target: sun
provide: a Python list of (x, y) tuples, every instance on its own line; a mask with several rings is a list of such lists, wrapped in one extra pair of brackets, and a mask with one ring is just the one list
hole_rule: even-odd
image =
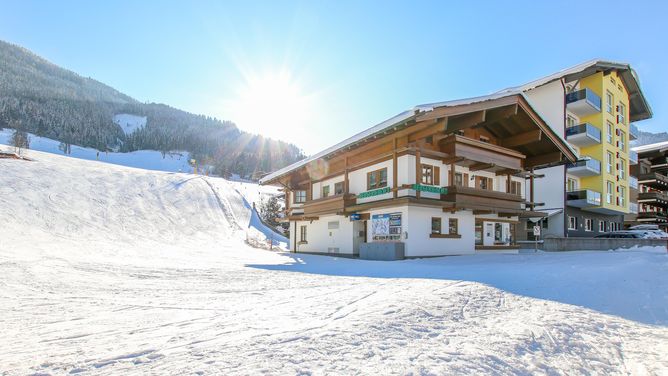
[(230, 110), (233, 120), (241, 129), (265, 136), (290, 142), (299, 137), (299, 133), (307, 130), (308, 122), (312, 120), (313, 108), (313, 98), (306, 94), (289, 72), (283, 70), (275, 73), (256, 74), (246, 78), (238, 91), (237, 98), (232, 101)]

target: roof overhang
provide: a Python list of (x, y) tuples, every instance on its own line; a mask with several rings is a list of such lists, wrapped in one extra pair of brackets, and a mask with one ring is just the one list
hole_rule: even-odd
[(563, 79), (567, 82), (574, 81), (588, 76), (598, 72), (604, 72), (612, 70), (616, 70), (621, 78), (629, 94), (630, 108), (630, 121), (638, 121), (647, 119), (652, 117), (652, 111), (650, 106), (641, 89), (638, 76), (634, 69), (627, 63), (614, 62), (597, 59), (594, 59), (530, 82), (520, 86), (507, 89), (500, 91), (500, 93), (511, 91), (527, 91), (549, 83), (554, 81)]
[[(554, 151), (560, 153), (570, 162), (575, 162), (578, 158), (577, 154), (564, 139), (553, 130), (530, 104), (521, 91), (509, 93), (505, 93), (467, 99), (416, 106), (412, 110), (408, 110), (310, 157), (279, 170), (260, 179), (260, 184), (277, 184), (281, 178), (320, 159), (326, 159), (343, 150), (352, 149), (366, 142), (389, 134), (413, 125), (417, 122), (440, 118), (460, 117), (470, 113), (492, 110), (503, 107), (515, 106), (515, 111), (520, 111), (537, 127), (545, 136), (543, 145), (557, 147)], [(478, 123), (481, 127), (491, 122), (484, 120)]]

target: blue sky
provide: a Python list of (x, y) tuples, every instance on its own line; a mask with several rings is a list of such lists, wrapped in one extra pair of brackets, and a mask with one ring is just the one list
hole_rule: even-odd
[[(640, 129), (656, 132), (668, 130), (668, 69), (668, 27), (665, 20), (668, 2), (618, 1), (501, 2), (491, 1), (446, 2), (390, 1), (273, 1), (261, 2), (239, 1), (4, 1), (0, 1), (0, 39), (19, 44), (59, 65), (105, 83), (141, 101), (162, 102), (181, 109), (235, 121), (241, 129), (285, 139), (313, 153), (418, 104), (487, 94), (509, 86), (514, 86), (596, 57), (631, 63), (640, 76), (642, 87), (653, 109), (655, 118), (637, 123)], [(269, 105), (251, 110), (238, 104), (240, 97), (253, 99), (278, 76), (282, 80), (261, 103)], [(291, 100), (286, 102), (281, 90), (289, 90)]]

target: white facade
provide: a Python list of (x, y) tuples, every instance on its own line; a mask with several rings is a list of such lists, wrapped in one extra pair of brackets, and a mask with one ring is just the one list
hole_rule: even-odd
[[(323, 215), (313, 220), (295, 221), (290, 223), (290, 250), (296, 252), (353, 255), (358, 255), (360, 243), (382, 241), (375, 239), (372, 229), (372, 222), (375, 215), (390, 214), (401, 214), (401, 232), (399, 238), (394, 240), (405, 243), (405, 257), (421, 257), (468, 254), (475, 253), (476, 244), (475, 233), (476, 219), (484, 219), (483, 230), (490, 226), (494, 229), (502, 229), (502, 235), (495, 238), (494, 231), (482, 232), (480, 246), (490, 246), (510, 243), (510, 220), (518, 221), (517, 217), (500, 219), (495, 215), (475, 215), (469, 210), (461, 210), (453, 212), (444, 212), (442, 207), (404, 204), (400, 206), (382, 207), (356, 212), (366, 219), (352, 221), (348, 216), (338, 215)], [(349, 193), (358, 195), (367, 191), (367, 173), (385, 168), (387, 172), (387, 187), (393, 188), (393, 176), (392, 159), (349, 172)], [(415, 155), (405, 155), (397, 158), (397, 187), (416, 184)], [(465, 167), (455, 165), (455, 171), (469, 177), (463, 181), (464, 186), (474, 187), (474, 177), (481, 176), (492, 178), (494, 191), (506, 192), (506, 176), (497, 176), (492, 172), (479, 171), (471, 172)], [(439, 160), (428, 158), (421, 158), (421, 163), (439, 167), (439, 187), (452, 185), (449, 179), (450, 165), (444, 164)], [(322, 186), (330, 185), (330, 195), (334, 195), (334, 184), (345, 181), (342, 174), (313, 184), (313, 199), (321, 198)], [(357, 204), (361, 204), (392, 199), (394, 196), (392, 190), (388, 193), (357, 199)], [(441, 218), (441, 231), (449, 237), (432, 236), (432, 218)], [(455, 237), (449, 234), (449, 219), (457, 219), (458, 232)], [(415, 189), (400, 189), (397, 197), (415, 196)], [(440, 199), (440, 194), (422, 191), (421, 198)], [(514, 181), (520, 184), (520, 193), (524, 193), (524, 178), (511, 177)], [(302, 242), (302, 227), (305, 227), (305, 238)], [(301, 205), (290, 204), (299, 209)]]

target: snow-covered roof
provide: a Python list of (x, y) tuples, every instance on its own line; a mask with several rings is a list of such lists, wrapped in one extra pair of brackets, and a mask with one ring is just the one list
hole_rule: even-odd
[[(528, 102), (526, 97), (521, 90), (510, 90), (488, 95), (428, 104), (418, 105), (378, 124), (343, 141), (309, 157), (278, 170), (260, 179), (259, 183), (264, 184), (277, 178), (287, 174), (308, 164), (314, 161), (327, 156), (346, 147), (353, 145), (390, 129), (404, 123), (420, 114), (432, 111), (436, 108), (448, 107), (452, 107), (494, 100), (516, 95), (520, 95)], [(561, 135), (554, 133), (573, 154), (579, 154), (565, 141)], [(540, 118), (544, 118), (534, 109)]]
[(561, 70), (552, 74), (524, 84), (519, 86), (507, 88), (500, 91), (497, 93), (504, 93), (521, 91), (524, 92), (538, 87), (562, 78), (565, 78), (567, 82), (587, 76), (597, 71), (603, 71), (612, 69), (617, 70), (629, 93), (630, 103), (630, 117), (632, 121), (638, 121), (652, 117), (652, 111), (640, 87), (640, 83), (637, 74), (633, 68), (627, 63), (608, 61), (601, 59), (594, 59), (579, 64), (569, 68)]
[(656, 151), (664, 149), (668, 149), (668, 141), (665, 141), (661, 142), (634, 147), (630, 150), (636, 151), (638, 153), (646, 152), (651, 151)]

